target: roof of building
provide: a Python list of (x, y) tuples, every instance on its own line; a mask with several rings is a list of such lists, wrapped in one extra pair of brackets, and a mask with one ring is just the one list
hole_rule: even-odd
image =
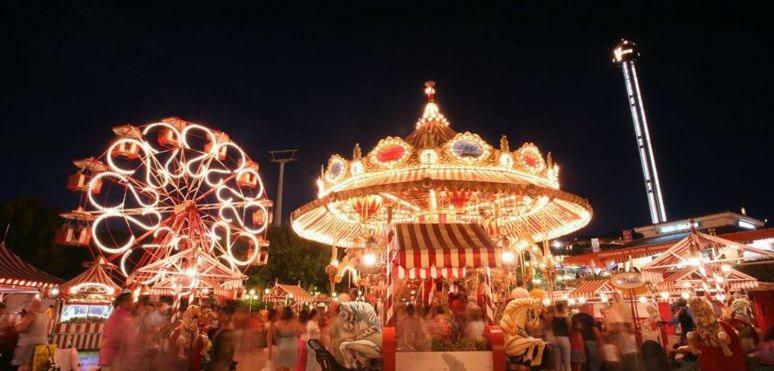
[(302, 303), (303, 302), (312, 302), (315, 298), (299, 285), (289, 285), (276, 283), (274, 286), (266, 296), (265, 300), (269, 302), (276, 302), (283, 301), (292, 295), (292, 299), (296, 302)]
[[(636, 258), (656, 254), (665, 251), (675, 243), (681, 240), (687, 236), (689, 232), (681, 232), (667, 235), (638, 239), (626, 245), (619, 249), (614, 249), (580, 255), (570, 256), (564, 259), (564, 264), (573, 265), (587, 265), (591, 264), (592, 260), (598, 265), (613, 261), (623, 261), (632, 258)], [(741, 243), (745, 243), (756, 240), (768, 238), (774, 238), (774, 227), (770, 228), (735, 232), (718, 235), (724, 239)]]
[(26, 287), (36, 287), (41, 288), (50, 287), (63, 281), (63, 280), (47, 273), (28, 263), (7, 248), (5, 242), (0, 242), (0, 285), (6, 285)]
[(107, 288), (106, 293), (110, 296), (120, 293), (121, 288), (110, 276), (105, 269), (109, 263), (100, 255), (91, 265), (88, 269), (70, 280), (60, 285), (60, 290), (65, 296), (75, 294), (75, 292), (71, 292), (71, 289), (79, 285), (88, 284), (95, 284), (102, 285)]

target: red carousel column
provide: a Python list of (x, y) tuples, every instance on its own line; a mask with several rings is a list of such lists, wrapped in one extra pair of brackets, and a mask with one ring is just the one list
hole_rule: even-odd
[(385, 316), (385, 324), (383, 328), (382, 339), (382, 369), (385, 371), (396, 371), (396, 337), (394, 323), (394, 306), (393, 283), (395, 272), (393, 265), (393, 261), (390, 248), (388, 245), (387, 260), (387, 289), (386, 298), (384, 306)]
[(506, 371), (506, 356), (504, 342), (504, 335), (502, 329), (498, 326), (486, 326), (486, 335), (491, 345), (493, 365), (492, 370), (495, 371)]

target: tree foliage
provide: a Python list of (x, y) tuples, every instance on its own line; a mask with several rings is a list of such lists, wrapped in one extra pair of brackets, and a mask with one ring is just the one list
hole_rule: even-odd
[(303, 288), (315, 287), (320, 291), (327, 292), (329, 287), (328, 279), (323, 268), (330, 262), (331, 247), (306, 240), (295, 234), (289, 226), (271, 227), (268, 232), (268, 238), (270, 242), (268, 265), (251, 268), (248, 272), (250, 278), (246, 284), (248, 288), (256, 287), (265, 288), (268, 283), (276, 281), (280, 283), (291, 284), (301, 283)]
[[(64, 279), (71, 278), (84, 270), (82, 263), (91, 258), (86, 248), (59, 246), (54, 243), (54, 235), (63, 222), (63, 218), (58, 215), (58, 211), (45, 205), (38, 197), (20, 197), (0, 203), (0, 224), (5, 241), (7, 247), (27, 262), (51, 274)], [(6, 227), (9, 232), (5, 237)]]

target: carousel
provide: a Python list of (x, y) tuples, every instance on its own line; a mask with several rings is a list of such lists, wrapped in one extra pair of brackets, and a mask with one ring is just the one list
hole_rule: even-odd
[(80, 202), (74, 210), (62, 214), (66, 221), (56, 234), (56, 243), (75, 248), (88, 248), (96, 259), (116, 266), (111, 272), (122, 286), (138, 295), (171, 296), (177, 305), (183, 300), (190, 302), (204, 298), (236, 299), (244, 294), (243, 281), (247, 278), (244, 272), (251, 265), (266, 264), (268, 243), (265, 236), (270, 221), (269, 201), (259, 174), (259, 167), (226, 133), (171, 116), (155, 123), (139, 126), (124, 124), (113, 127), (115, 137), (101, 155), (72, 161), (78, 170), (68, 178), (67, 187), (80, 195)]
[(424, 90), (427, 102), (413, 132), (405, 137), (386, 137), (365, 154), (356, 143), (350, 159), (334, 153), (317, 180), (318, 198), (294, 211), (291, 217), (294, 231), (305, 238), (334, 246), (331, 262), (326, 268), (333, 287), (347, 276), (363, 291), (362, 298), (378, 298), (373, 302), (387, 327), (394, 325), (397, 303), (411, 302), (424, 306), (432, 302), (445, 301), (450, 292), (461, 291), (475, 292), (490, 324), (497, 323), (509, 298), (509, 291), (518, 283), (534, 283), (551, 284), (554, 262), (548, 247), (548, 240), (579, 230), (591, 220), (592, 210), (587, 200), (559, 189), (559, 166), (553, 160), (550, 152), (545, 155), (533, 143), (525, 143), (514, 150), (504, 135), (494, 147), (475, 133), (454, 131), (435, 99), (435, 83), (427, 82)]

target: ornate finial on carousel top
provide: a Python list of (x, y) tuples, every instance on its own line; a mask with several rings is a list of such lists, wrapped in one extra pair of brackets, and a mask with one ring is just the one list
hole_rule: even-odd
[(428, 102), (434, 102), (435, 92), (436, 92), (434, 87), (436, 82), (432, 81), (428, 81), (426, 82), (425, 83), (425, 87), (424, 92), (427, 96)]
[(546, 161), (546, 168), (549, 169), (553, 168), (553, 162), (551, 150), (547, 152)]
[(362, 157), (362, 153), (359, 143), (356, 143), (353, 149), (353, 160), (356, 161), (361, 159)]
[(503, 152), (509, 152), (509, 143), (506, 135), (503, 135), (500, 140), (500, 151)]

